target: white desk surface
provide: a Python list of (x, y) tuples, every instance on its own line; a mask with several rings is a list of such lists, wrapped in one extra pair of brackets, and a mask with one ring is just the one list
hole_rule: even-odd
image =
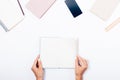
[[(111, 17), (108, 21), (103, 21), (97, 17), (89, 11), (95, 1), (96, 0), (76, 0), (78, 3), (83, 12), (83, 14), (76, 18), (73, 18), (67, 7), (64, 2), (64, 0), (57, 0), (55, 3), (41, 19), (36, 18), (31, 12), (27, 10), (25, 6), (28, 1), (29, 0), (20, 0), (21, 3), (23, 8), (26, 15), (25, 18), (22, 22), (9, 32), (5, 32), (1, 26), (0, 29), (0, 80), (35, 80), (35, 78), (31, 70), (32, 63), (39, 52), (39, 37), (42, 36), (47, 36), (74, 37), (78, 37), (79, 39), (79, 54), (83, 57), (87, 59), (89, 64), (89, 68), (88, 69), (84, 75), (84, 80), (120, 80), (120, 75), (119, 77), (120, 71), (120, 24), (108, 32), (105, 32), (104, 29), (113, 21), (119, 17), (120, 17), (120, 5), (117, 7), (115, 11)], [(64, 69), (65, 70), (59, 69), (61, 70), (54, 69), (56, 70), (45, 70), (45, 80), (75, 80), (74, 75), (74, 70), (70, 70)]]

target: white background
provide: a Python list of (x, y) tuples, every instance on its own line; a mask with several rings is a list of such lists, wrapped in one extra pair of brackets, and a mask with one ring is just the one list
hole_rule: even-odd
[[(108, 21), (103, 21), (90, 12), (90, 9), (95, 1), (96, 0), (76, 0), (78, 4), (83, 12), (83, 14), (76, 18), (73, 18), (73, 17), (69, 11), (63, 0), (57, 0), (55, 3), (47, 12), (41, 19), (36, 18), (31, 12), (26, 9), (25, 5), (27, 4), (28, 0), (20, 0), (22, 6), (25, 13), (25, 18), (22, 22), (9, 32), (5, 32), (1, 26), (0, 27), (0, 80), (35, 80), (35, 78), (31, 70), (32, 63), (39, 52), (39, 37), (42, 36), (47, 36), (68, 37), (78, 37), (79, 39), (79, 53), (80, 55), (88, 60), (89, 65), (88, 69), (84, 75), (84, 80), (120, 80), (120, 75), (119, 77), (120, 71), (120, 24), (115, 27), (111, 31), (107, 32), (104, 30), (109, 24), (120, 16), (120, 5), (118, 6), (113, 14)], [(75, 80), (74, 71), (75, 70), (63, 69), (65, 70), (60, 69), (56, 69), (54, 70), (45, 70), (45, 80)]]

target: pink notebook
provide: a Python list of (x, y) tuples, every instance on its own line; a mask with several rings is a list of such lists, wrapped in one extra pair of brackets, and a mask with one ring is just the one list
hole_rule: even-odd
[(26, 6), (28, 10), (30, 10), (33, 14), (39, 18), (41, 18), (47, 11), (52, 5), (56, 0), (30, 0), (27, 5), (28, 6)]

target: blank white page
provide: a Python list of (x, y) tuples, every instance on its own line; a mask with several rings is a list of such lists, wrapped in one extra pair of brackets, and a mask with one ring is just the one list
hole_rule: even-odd
[(65, 38), (67, 39), (61, 38), (41, 38), (40, 41), (40, 47), (41, 45), (40, 50), (40, 55), (43, 66), (43, 68), (74, 68), (75, 64), (75, 57), (77, 53), (77, 47), (78, 43), (77, 45), (77, 40), (73, 39), (69, 38), (71, 39)]
[(52, 5), (56, 0), (30, 0), (27, 5), (26, 8), (27, 6), (28, 10), (30, 10), (33, 14), (39, 18), (41, 18), (44, 14)]
[(105, 20), (109, 19), (109, 18), (112, 14), (117, 6), (119, 4), (120, 0), (96, 0), (96, 1), (91, 10), (92, 14), (93, 13), (102, 19)]
[(11, 29), (16, 26), (19, 22), (23, 20), (24, 17), (20, 7), (17, 0), (0, 0), (0, 20), (2, 24), (0, 24), (4, 26), (2, 27), (7, 30), (6, 31), (10, 30)]

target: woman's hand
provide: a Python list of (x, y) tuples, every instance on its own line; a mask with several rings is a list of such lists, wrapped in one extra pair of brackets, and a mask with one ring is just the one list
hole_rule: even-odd
[(31, 68), (33, 72), (36, 77), (36, 80), (43, 80), (44, 74), (44, 72), (42, 66), (42, 62), (40, 60), (40, 55), (38, 55), (36, 59), (34, 61), (32, 68)]
[(81, 57), (79, 56), (77, 56), (75, 62), (75, 68), (76, 80), (82, 80), (83, 75), (86, 70), (88, 66), (87, 61)]

